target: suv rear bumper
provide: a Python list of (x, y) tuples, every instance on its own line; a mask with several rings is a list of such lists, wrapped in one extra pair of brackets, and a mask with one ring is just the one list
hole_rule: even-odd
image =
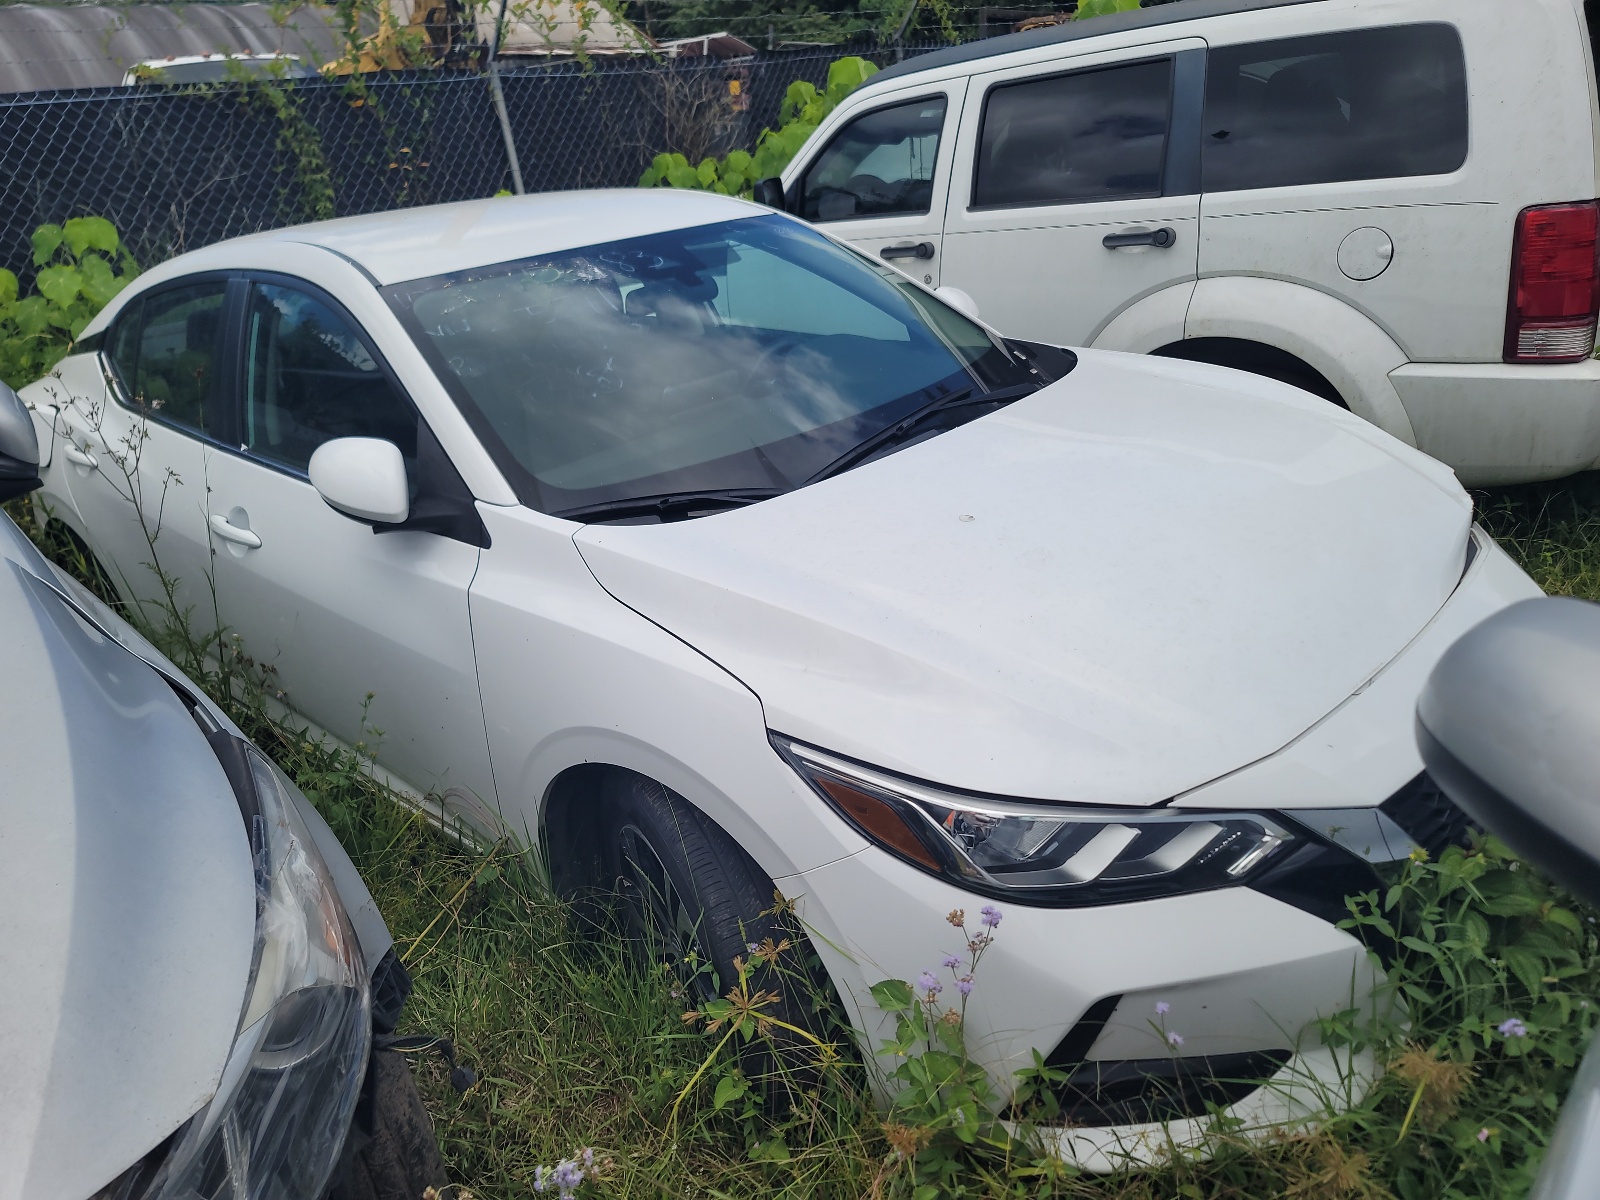
[(1411, 421), (1419, 449), (1451, 466), (1465, 485), (1482, 485), (1556, 478), (1592, 468), (1600, 461), (1600, 360), (1592, 358), (1579, 363), (1555, 365), (1407, 363), (1388, 375)]

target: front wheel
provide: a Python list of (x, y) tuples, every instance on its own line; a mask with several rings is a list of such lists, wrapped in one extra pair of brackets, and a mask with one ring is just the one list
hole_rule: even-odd
[[(776, 994), (757, 1011), (799, 1028), (828, 1043), (835, 1027), (831, 991), (795, 919), (781, 907), (773, 882), (730, 836), (678, 795), (652, 780), (618, 771), (602, 785), (600, 864), (608, 877), (602, 882), (616, 891), (626, 932), (648, 961), (667, 964), (693, 1006), (727, 995), (740, 984), (736, 959), (745, 964), (747, 992)], [(797, 1084), (812, 1086), (819, 1049), (809, 1038), (774, 1028), (766, 1039), (752, 1042), (743, 1057), (746, 1074), (765, 1079), (767, 1096), (778, 1100)], [(752, 967), (752, 954), (768, 943), (781, 944), (787, 937), (790, 948)]]

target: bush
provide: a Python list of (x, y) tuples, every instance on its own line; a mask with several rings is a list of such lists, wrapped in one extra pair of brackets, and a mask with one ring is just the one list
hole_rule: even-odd
[(0, 267), (0, 379), (18, 388), (50, 372), (94, 316), (139, 272), (137, 266), (122, 244), (114, 226), (102, 217), (78, 217), (59, 225), (43, 224), (32, 235), (32, 258), (37, 271), (34, 294), (19, 296), (19, 281), (13, 272)]
[(753, 154), (739, 148), (720, 160), (708, 157), (693, 167), (681, 153), (658, 154), (638, 181), (641, 187), (665, 186), (712, 191), (720, 194), (749, 196), (756, 180), (777, 176), (804, 144), (820, 123), (842, 100), (879, 70), (876, 65), (860, 57), (845, 57), (830, 64), (825, 91), (820, 92), (806, 80), (790, 84), (779, 112), (780, 129), (761, 131)]

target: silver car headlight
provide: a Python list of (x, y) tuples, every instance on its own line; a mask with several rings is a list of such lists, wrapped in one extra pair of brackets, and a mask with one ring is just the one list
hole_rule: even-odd
[(369, 984), (360, 948), (326, 867), (295, 807), (293, 785), (253, 748), (246, 753), (258, 811), (249, 815), (257, 891), (256, 947), (239, 1029), (215, 1097), (181, 1131), (145, 1197), (150, 1200), (298, 1200), (320, 1196), (339, 1157), (364, 1078), (371, 1034)]
[(878, 771), (773, 734), (776, 749), (834, 810), (869, 840), (912, 865), (974, 892), (1051, 906), (1085, 906), (1140, 900), (1243, 884), (1280, 857), (1297, 837), (1285, 824), (1263, 813), (1093, 807), (1020, 801), (949, 791)]

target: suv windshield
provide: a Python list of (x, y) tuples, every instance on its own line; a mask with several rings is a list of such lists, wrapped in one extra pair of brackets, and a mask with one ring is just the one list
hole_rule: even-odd
[(391, 286), (384, 295), (528, 506), (582, 520), (656, 520), (678, 518), (769, 497), (977, 416), (1046, 382), (1024, 357), (900, 275), (785, 218), (763, 216), (609, 243)]

